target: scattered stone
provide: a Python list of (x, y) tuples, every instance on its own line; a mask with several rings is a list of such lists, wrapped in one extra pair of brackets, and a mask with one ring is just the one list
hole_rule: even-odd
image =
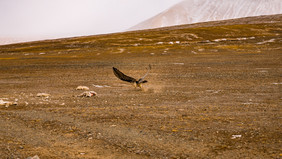
[(19, 104), (17, 102), (5, 101), (1, 99), (0, 100), (0, 106), (3, 106), (8, 107), (14, 105), (15, 106)]
[(50, 95), (51, 94), (43, 93), (39, 93), (35, 96), (40, 97), (44, 97), (48, 98)]
[(81, 94), (77, 96), (79, 97), (90, 97), (95, 96), (98, 94), (94, 91), (86, 91)]
[(109, 87), (111, 86), (105, 85), (97, 85), (93, 84), (94, 87), (101, 88), (105, 87)]
[(78, 90), (89, 90), (89, 87), (85, 86), (79, 86), (75, 89)]
[(247, 38), (245, 37), (241, 37), (243, 38), (237, 38), (237, 40), (247, 40)]
[(215, 42), (227, 41), (227, 39), (223, 38), (221, 39), (216, 39), (212, 41), (216, 41)]
[(268, 40), (256, 43), (259, 45), (267, 43), (270, 43), (275, 42), (275, 39), (272, 39)]
[(190, 51), (192, 52), (191, 53), (196, 54), (198, 53), (194, 51)]
[(28, 159), (40, 159), (38, 155), (34, 155), (36, 156), (25, 158)]
[(164, 44), (164, 42), (159, 42), (156, 44), (160, 45)]
[(241, 138), (243, 136), (241, 135), (232, 135), (231, 139)]

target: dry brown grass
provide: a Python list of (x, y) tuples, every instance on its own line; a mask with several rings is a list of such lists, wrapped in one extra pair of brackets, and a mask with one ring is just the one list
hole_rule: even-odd
[[(0, 107), (0, 154), (5, 158), (24, 158), (37, 155), (41, 158), (185, 158), (281, 158), (281, 38), (281, 15), (256, 18), (207, 23), (151, 30), (43, 41), (0, 46), (0, 98), (6, 98), (12, 101), (18, 99), (19, 106)], [(127, 74), (139, 78), (146, 72), (145, 67), (152, 64), (152, 70), (148, 77), (149, 82), (145, 87), (145, 91), (134, 89), (131, 85), (118, 80), (112, 73), (112, 66), (119, 68)], [(82, 92), (74, 89), (80, 85), (84, 85), (98, 93), (98, 97), (88, 98), (75, 97)], [(51, 94), (49, 98), (36, 97), (36, 94), (43, 92)], [(232, 140), (232, 135), (242, 136)], [(105, 87), (94, 87), (98, 85)]]

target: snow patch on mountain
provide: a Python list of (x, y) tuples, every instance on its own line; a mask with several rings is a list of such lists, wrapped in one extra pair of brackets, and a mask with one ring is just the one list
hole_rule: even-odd
[(199, 22), (213, 21), (231, 19), (245, 17), (264, 15), (282, 14), (282, 0), (184, 0), (159, 14), (147, 20), (136, 25), (128, 30), (138, 30), (156, 28), (176, 25), (196, 23)]

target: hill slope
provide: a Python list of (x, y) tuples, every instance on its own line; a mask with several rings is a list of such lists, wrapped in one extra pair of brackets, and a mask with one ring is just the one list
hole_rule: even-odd
[(155, 28), (169, 26), (194, 23), (201, 22), (222, 20), (253, 16), (265, 15), (278, 14), (282, 14), (282, 1), (278, 0), (226, 0), (186, 0), (181, 2), (161, 13), (132, 27), (128, 30), (139, 30)]

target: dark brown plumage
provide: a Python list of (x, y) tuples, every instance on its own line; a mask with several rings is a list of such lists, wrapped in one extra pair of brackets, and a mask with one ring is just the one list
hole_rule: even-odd
[(115, 75), (115, 76), (124, 81), (136, 84), (136, 86), (142, 88), (142, 84), (141, 86), (142, 83), (146, 83), (149, 81), (143, 79), (148, 75), (148, 74), (151, 69), (151, 67), (149, 64), (149, 68), (146, 74), (138, 80), (137, 80), (134, 78), (126, 75), (117, 69), (118, 68), (113, 67), (113, 71)]

